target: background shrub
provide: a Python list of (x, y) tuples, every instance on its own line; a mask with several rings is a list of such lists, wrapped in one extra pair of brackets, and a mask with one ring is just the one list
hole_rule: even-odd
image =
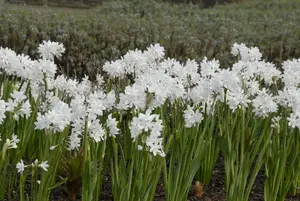
[(195, 5), (160, 3), (153, 1), (114, 1), (106, 2), (94, 9), (85, 10), (58, 8), (49, 8), (37, 6), (24, 6), (6, 5), (1, 12), (0, 19), (0, 46), (12, 48), (18, 53), (28, 54), (33, 58), (37, 58), (37, 46), (44, 40), (63, 42), (67, 50), (59, 62), (59, 66), (64, 73), (71, 77), (81, 77), (85, 74), (89, 74), (92, 80), (97, 72), (101, 72), (101, 67), (105, 62), (119, 58), (129, 50), (136, 49), (144, 49), (151, 44), (160, 43), (165, 47), (167, 56), (183, 61), (189, 59), (202, 60), (204, 56), (219, 59), (223, 67), (227, 67), (234, 62), (230, 54), (231, 45), (235, 42), (243, 42), (250, 46), (258, 46), (267, 60), (278, 64), (287, 58), (300, 58), (300, 1), (293, 0), (284, 2), (274, 1), (249, 1), (238, 4), (219, 5), (210, 9), (201, 9)]

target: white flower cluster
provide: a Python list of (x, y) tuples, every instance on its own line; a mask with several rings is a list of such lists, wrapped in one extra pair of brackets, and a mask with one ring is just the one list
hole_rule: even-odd
[[(7, 49), (0, 48), (0, 69), (8, 75), (19, 77), (24, 82), (19, 91), (14, 91), (8, 101), (0, 100), (0, 124), (5, 118), (6, 112), (14, 112), (16, 120), (19, 116), (25, 117), (29, 116), (31, 107), (25, 92), (26, 87), (30, 87), (30, 94), (36, 102), (42, 101), (37, 115), (37, 119), (35, 123), (36, 129), (50, 129), (56, 132), (61, 132), (67, 127), (71, 128), (69, 139), (69, 149), (76, 149), (80, 147), (82, 136), (87, 125), (88, 136), (96, 142), (104, 141), (108, 136), (115, 137), (119, 134), (118, 122), (111, 113), (116, 111), (121, 113), (125, 110), (141, 112), (130, 121), (131, 138), (136, 141), (140, 134), (147, 137), (142, 137), (142, 141), (154, 155), (158, 154), (164, 156), (162, 141), (162, 122), (154, 110), (162, 106), (166, 103), (171, 104), (178, 102), (184, 105), (184, 114), (185, 126), (189, 128), (202, 122), (204, 112), (210, 114), (214, 112), (214, 106), (219, 102), (227, 104), (233, 113), (238, 108), (245, 108), (250, 106), (254, 114), (261, 117), (265, 117), (272, 113), (277, 112), (280, 106), (288, 108), (290, 112), (289, 122), (291, 127), (300, 127), (300, 91), (299, 87), (300, 79), (300, 60), (291, 60), (283, 63), (283, 73), (272, 64), (262, 60), (262, 55), (256, 47), (250, 48), (243, 44), (234, 44), (231, 53), (241, 59), (230, 68), (226, 69), (221, 69), (219, 61), (205, 58), (199, 64), (193, 60), (188, 60), (183, 64), (173, 59), (165, 59), (164, 48), (157, 44), (152, 45), (143, 52), (139, 50), (130, 51), (118, 60), (105, 63), (103, 69), (112, 80), (125, 79), (129, 76), (134, 79), (130, 84), (108, 92), (104, 89), (102, 76), (96, 75), (99, 87), (94, 87), (86, 75), (81, 82), (73, 79), (68, 79), (64, 76), (55, 76), (57, 68), (53, 61), (55, 57), (60, 57), (65, 50), (62, 44), (48, 41), (44, 41), (39, 47), (40, 59), (36, 61)], [(273, 90), (278, 82), (282, 82), (282, 87), (277, 91)], [(103, 116), (108, 118), (103, 120)]]
[(43, 41), (43, 43), (39, 45), (38, 50), (39, 53), (41, 57), (42, 58), (53, 61), (53, 60), (55, 56), (58, 57), (62, 56), (62, 52), (63, 53), (65, 52), (65, 48), (64, 48), (63, 44), (57, 43), (59, 42)]
[(6, 141), (3, 147), (2, 151), (4, 152), (8, 149), (16, 149), (17, 147), (17, 143), (21, 141), (17, 138), (17, 135), (13, 134), (12, 137), (11, 141), (10, 139), (6, 139)]
[[(17, 147), (17, 143), (21, 142), (19, 141), (21, 140), (17, 138), (17, 135), (13, 134), (12, 137), (11, 141), (10, 139), (6, 139), (6, 141), (3, 146), (2, 149), (2, 160), (6, 159), (5, 158), (5, 157), (7, 150), (12, 149), (17, 149), (18, 145)], [(1, 137), (0, 136), (0, 141), (2, 141)]]
[(184, 118), (186, 123), (186, 127), (189, 128), (190, 128), (199, 123), (203, 120), (203, 116), (202, 113), (199, 112), (199, 110), (197, 110), (194, 112), (192, 107), (190, 106), (188, 106), (187, 110), (184, 111)]
[[(120, 94), (120, 100), (116, 108), (124, 110), (131, 109), (154, 109), (163, 105), (167, 100), (172, 103), (176, 100), (184, 101), (189, 105), (193, 105), (193, 107), (188, 107), (184, 114), (184, 118), (186, 122), (186, 127), (191, 127), (202, 121), (202, 115), (204, 108), (212, 113), (214, 104), (218, 101), (222, 102), (226, 101), (232, 111), (240, 107), (247, 107), (251, 104), (256, 115), (265, 117), (270, 113), (277, 111), (277, 107), (276, 97), (269, 87), (282, 78), (282, 73), (272, 64), (261, 60), (262, 55), (257, 48), (248, 48), (243, 44), (234, 44), (232, 50), (233, 55), (242, 57), (231, 69), (221, 69), (219, 61), (215, 60), (208, 61), (206, 58), (199, 64), (192, 60), (188, 60), (184, 65), (172, 59), (163, 59), (163, 48), (158, 45), (152, 46), (143, 52), (139, 51), (130, 51), (122, 58), (116, 61), (105, 64), (103, 68), (112, 78), (118, 78), (122, 79), (128, 75), (134, 76), (134, 83), (126, 87), (124, 92)], [(152, 98), (147, 106), (147, 98), (150, 93)], [(194, 112), (193, 108), (198, 106), (203, 109)], [(265, 88), (260, 87), (262, 82), (266, 84)]]
[(25, 169), (25, 168), (30, 167), (32, 168), (39, 167), (45, 171), (48, 171), (48, 168), (49, 166), (47, 161), (43, 161), (39, 163), (38, 159), (36, 159), (33, 163), (29, 165), (25, 165), (22, 159), (21, 158), (20, 162), (17, 163), (16, 168), (18, 169), (18, 173), (23, 173)]
[(150, 152), (152, 152), (155, 156), (158, 154), (163, 157), (165, 156), (163, 149), (161, 133), (163, 128), (162, 124), (162, 120), (159, 119), (159, 115), (153, 114), (151, 114), (151, 110), (147, 110), (145, 114), (141, 113), (139, 113), (138, 117), (134, 117), (132, 120), (130, 127), (131, 137), (134, 141), (141, 135), (143, 131), (146, 132), (150, 132), (150, 133), (143, 141), (147, 146), (148, 147)]

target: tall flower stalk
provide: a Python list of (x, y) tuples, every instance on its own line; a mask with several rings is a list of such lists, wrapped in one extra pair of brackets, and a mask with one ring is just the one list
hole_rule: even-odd
[[(172, 126), (169, 133), (172, 135), (169, 151), (164, 164), (164, 181), (167, 201), (182, 201), (186, 200), (194, 177), (200, 166), (200, 160), (202, 163), (205, 152), (204, 139), (213, 135), (216, 118), (214, 114), (203, 113), (203, 118), (200, 112), (198, 122), (193, 122), (194, 125), (188, 125), (192, 122), (189, 122), (193, 116), (191, 108), (185, 111), (185, 120), (183, 117), (184, 115), (179, 113), (183, 109), (181, 104), (175, 104), (172, 109)], [(193, 114), (197, 116), (197, 113)], [(205, 121), (201, 119), (205, 118)]]
[(256, 177), (264, 162), (265, 157), (270, 139), (270, 118), (261, 118), (253, 119), (251, 110), (245, 110), (245, 108), (238, 109), (235, 113), (231, 113), (228, 107), (224, 106), (221, 113), (224, 114), (220, 118), (220, 134), (222, 137), (222, 141), (221, 148), (224, 159), (226, 180), (225, 187), (227, 195), (227, 199), (230, 201), (245, 201), (249, 200), (250, 193)]

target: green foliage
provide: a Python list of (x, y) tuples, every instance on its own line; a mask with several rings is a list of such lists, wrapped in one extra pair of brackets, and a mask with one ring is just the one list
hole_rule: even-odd
[(58, 41), (63, 43), (67, 51), (58, 63), (62, 72), (71, 77), (81, 77), (87, 74), (94, 80), (96, 72), (101, 72), (101, 67), (105, 62), (119, 58), (129, 50), (137, 48), (142, 50), (154, 43), (160, 43), (165, 47), (167, 56), (184, 62), (187, 58), (200, 60), (206, 55), (209, 59), (215, 58), (220, 60), (223, 67), (229, 67), (234, 61), (230, 54), (230, 48), (234, 42), (243, 42), (250, 46), (259, 46), (266, 60), (271, 61), (277, 64), (289, 58), (300, 58), (300, 31), (299, 27), (300, 17), (300, 2), (293, 1), (250, 1), (237, 4), (229, 4), (225, 6), (217, 6), (211, 9), (201, 9), (195, 5), (160, 3), (153, 1), (115, 1), (105, 2), (99, 7), (88, 10), (23, 6), (7, 5), (0, 13), (0, 46), (9, 47), (19, 53), (29, 54), (31, 58), (37, 58), (37, 46), (44, 40)]

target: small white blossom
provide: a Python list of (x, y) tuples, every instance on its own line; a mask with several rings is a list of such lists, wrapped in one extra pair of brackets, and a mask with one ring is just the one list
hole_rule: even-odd
[(16, 168), (18, 169), (18, 173), (23, 173), (26, 166), (24, 164), (22, 158), (21, 161), (17, 163)]
[(197, 110), (194, 112), (192, 107), (188, 105), (187, 109), (184, 112), (185, 126), (186, 128), (190, 128), (201, 122), (203, 119), (203, 115), (198, 111), (200, 110)]
[(44, 171), (48, 171), (48, 168), (49, 166), (47, 161), (42, 161), (38, 166), (44, 170)]
[(112, 115), (111, 113), (108, 117), (107, 122), (106, 120), (106, 124), (109, 129), (109, 135), (113, 137), (114, 137), (119, 134), (119, 128), (117, 127), (117, 123), (116, 119), (112, 117)]

